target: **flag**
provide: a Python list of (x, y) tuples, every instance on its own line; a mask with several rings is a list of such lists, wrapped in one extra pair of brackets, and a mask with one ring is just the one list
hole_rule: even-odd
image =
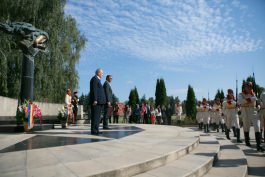
[(29, 103), (28, 110), (28, 129), (32, 129), (34, 125), (34, 107), (33, 109), (34, 105)]

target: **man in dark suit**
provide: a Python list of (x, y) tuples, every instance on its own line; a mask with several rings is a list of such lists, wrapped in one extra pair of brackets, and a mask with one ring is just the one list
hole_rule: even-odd
[(96, 135), (100, 134), (102, 132), (99, 132), (100, 116), (105, 104), (106, 104), (106, 98), (104, 90), (100, 80), (102, 78), (103, 74), (103, 70), (101, 69), (97, 69), (95, 73), (95, 76), (92, 77), (90, 81), (90, 96), (91, 114), (91, 134)]
[(113, 96), (112, 90), (110, 84), (112, 80), (112, 76), (111, 75), (107, 75), (106, 78), (106, 80), (103, 86), (105, 93), (106, 99), (106, 103), (104, 109), (103, 125), (103, 129), (110, 129), (108, 125), (108, 119), (112, 118), (111, 117), (111, 113), (112, 105), (111, 107), (112, 99), (112, 94)]

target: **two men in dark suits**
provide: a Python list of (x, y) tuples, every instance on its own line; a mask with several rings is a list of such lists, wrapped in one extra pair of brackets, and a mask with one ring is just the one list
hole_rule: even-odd
[(90, 96), (91, 114), (91, 134), (96, 135), (100, 134), (102, 132), (99, 132), (100, 116), (105, 104), (106, 104), (106, 99), (105, 92), (100, 80), (102, 78), (103, 74), (103, 70), (101, 69), (97, 69), (95, 73), (95, 76), (92, 77), (90, 81)]
[(111, 107), (112, 99), (112, 95), (113, 95), (110, 83), (111, 83), (112, 79), (112, 76), (111, 75), (107, 75), (106, 78), (106, 80), (103, 86), (105, 93), (106, 99), (106, 103), (104, 108), (103, 125), (103, 129), (110, 129), (108, 125), (108, 122), (111, 117), (111, 113), (112, 105)]

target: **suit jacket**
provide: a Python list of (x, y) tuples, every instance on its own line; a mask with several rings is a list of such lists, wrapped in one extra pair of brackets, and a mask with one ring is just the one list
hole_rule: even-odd
[(106, 102), (108, 102), (112, 103), (112, 95), (113, 95), (111, 87), (108, 81), (105, 81), (104, 85), (103, 86), (105, 93), (106, 98)]
[(96, 76), (95, 76), (91, 78), (90, 83), (90, 104), (93, 104), (94, 101), (97, 101), (97, 104), (105, 104), (106, 102), (106, 98), (104, 90), (99, 78)]

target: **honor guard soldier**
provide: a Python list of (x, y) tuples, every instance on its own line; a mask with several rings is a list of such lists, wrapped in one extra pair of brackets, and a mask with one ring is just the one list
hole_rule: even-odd
[(252, 83), (250, 82), (244, 82), (243, 85), (243, 91), (238, 96), (238, 103), (240, 104), (241, 108), (241, 113), (243, 121), (243, 126), (245, 138), (245, 142), (247, 146), (251, 146), (250, 144), (249, 129), (250, 131), (251, 121), (253, 125), (254, 126), (256, 143), (257, 145), (257, 151), (264, 151), (264, 149), (260, 146), (261, 142), (260, 123), (259, 116), (258, 118), (256, 104), (257, 98), (255, 95), (255, 94), (252, 89)]
[(198, 123), (199, 129), (202, 130), (203, 126), (203, 121), (202, 114), (203, 110), (201, 101), (198, 101), (198, 103), (196, 107), (197, 111), (196, 115), (196, 119)]
[(213, 106), (213, 114), (214, 112), (213, 116), (213, 120), (212, 118), (213, 122), (214, 130), (218, 130), (216, 131), (219, 132), (219, 123), (220, 123), (222, 118), (221, 116), (222, 110), (221, 103), (219, 98), (217, 98), (216, 97), (215, 102)]
[(260, 98), (260, 109), (259, 113), (261, 124), (261, 130), (263, 130), (264, 136), (263, 134), (264, 141), (265, 143), (265, 90), (261, 93)]
[(242, 143), (242, 141), (240, 139), (240, 130), (239, 119), (238, 115), (237, 104), (234, 97), (232, 89), (228, 89), (227, 94), (227, 96), (223, 103), (223, 111), (225, 116), (226, 128), (225, 134), (226, 134), (227, 139), (229, 139), (230, 141), (229, 133), (232, 125), (234, 125), (236, 129), (237, 144), (238, 143)]
[(207, 132), (209, 132), (209, 111), (208, 113), (209, 109), (209, 104), (208, 106), (206, 98), (203, 98), (202, 105), (202, 112), (203, 110), (202, 114), (204, 129), (205, 134)]

